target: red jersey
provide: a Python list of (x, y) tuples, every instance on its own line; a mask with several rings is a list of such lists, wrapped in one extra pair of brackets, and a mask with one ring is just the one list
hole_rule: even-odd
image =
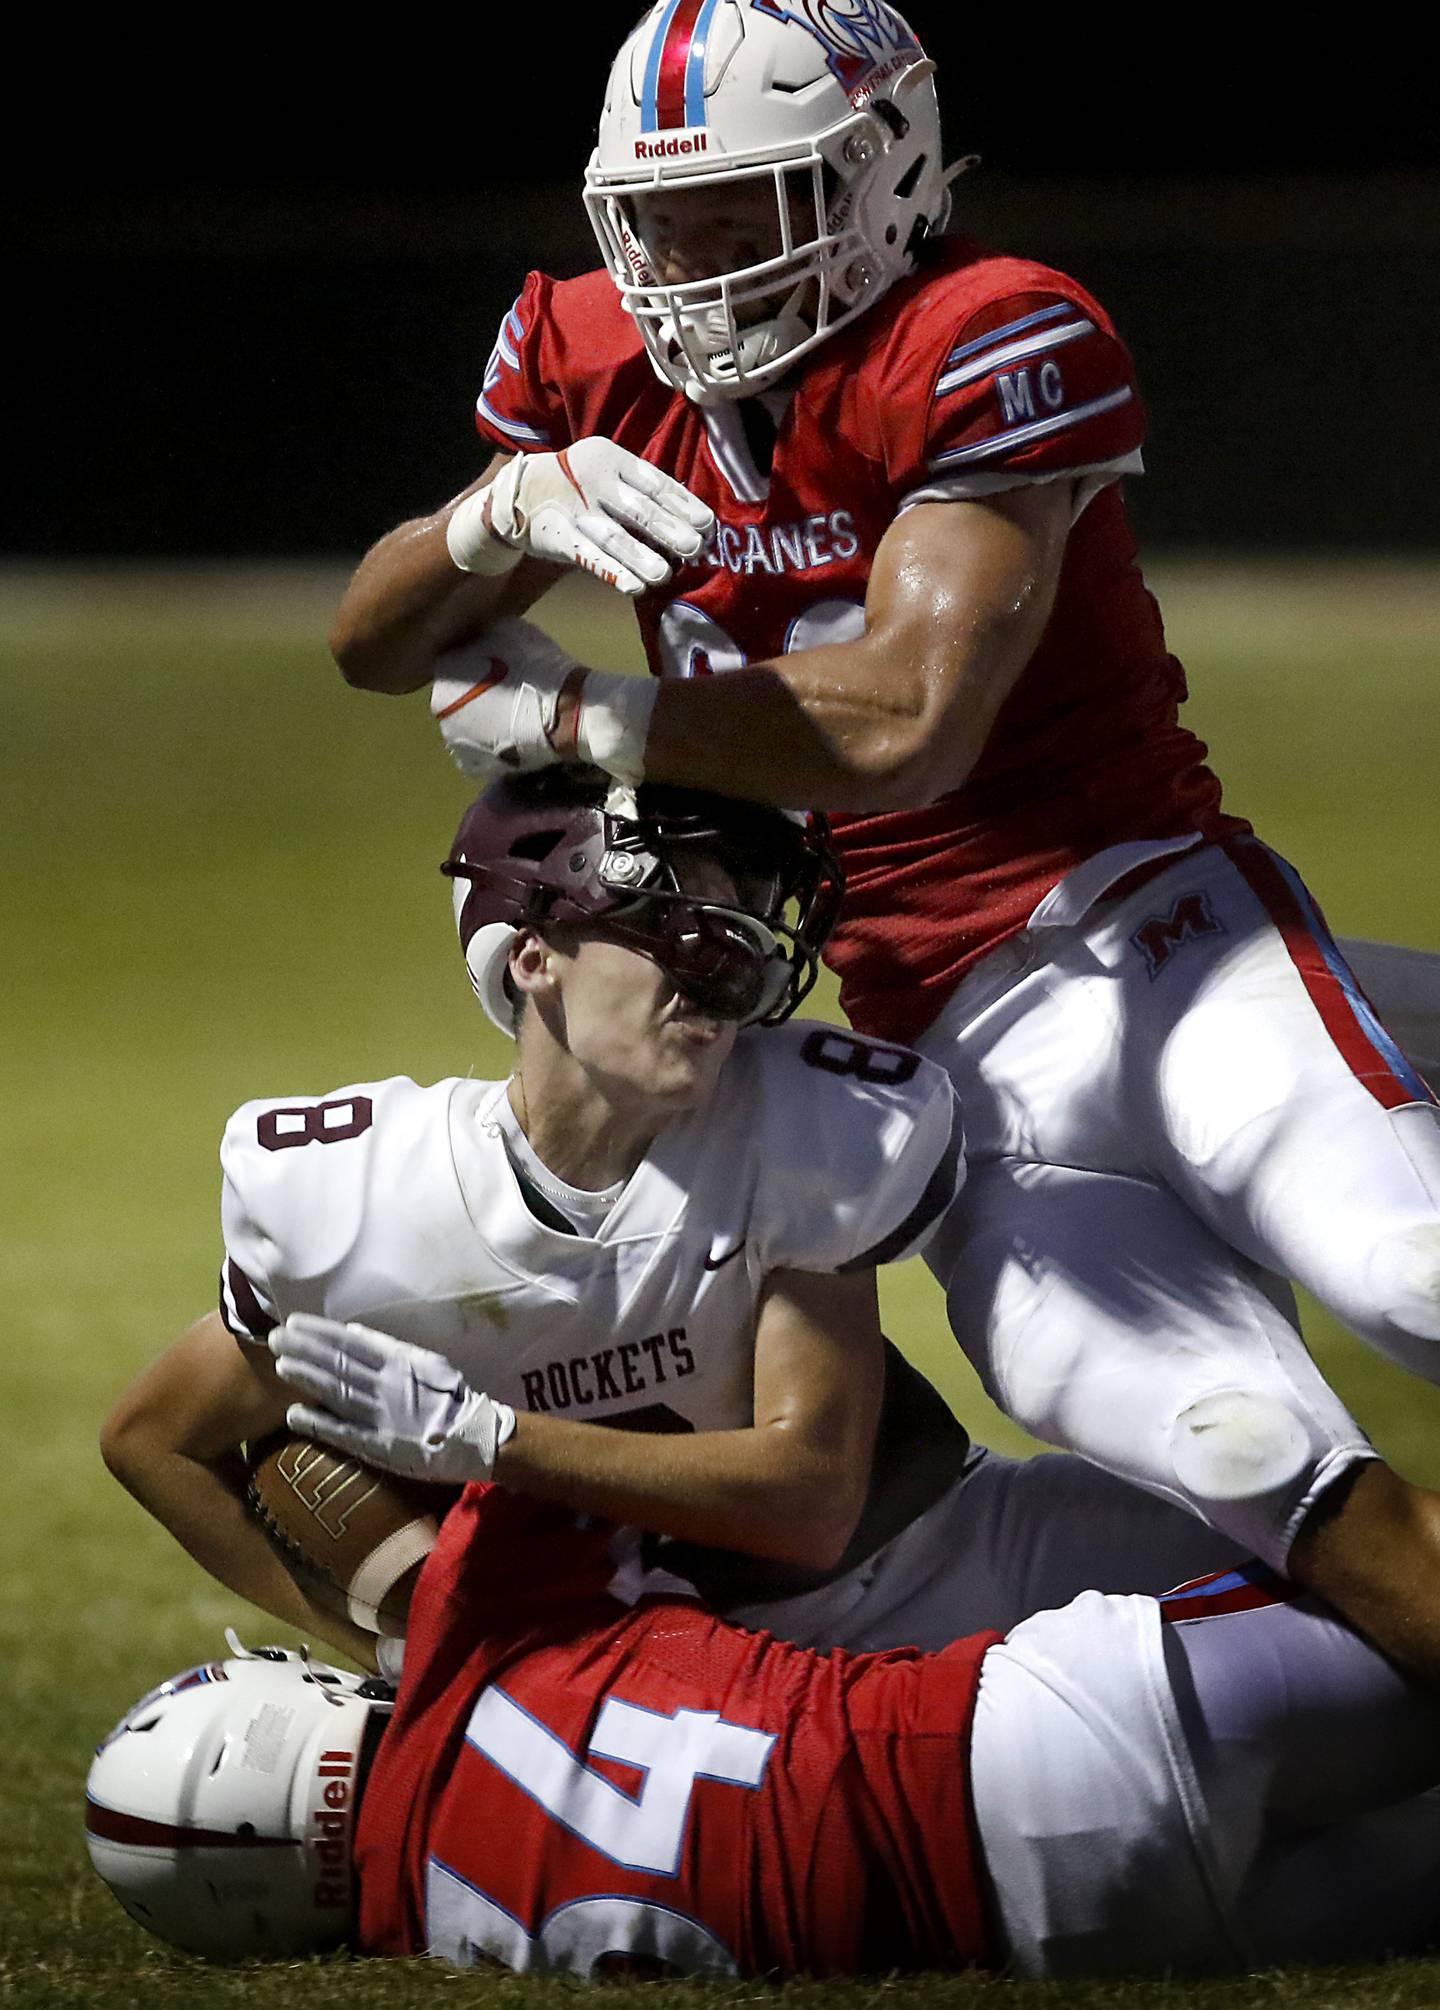
[[(462, 1967), (490, 1958), (510, 1967), (601, 1973), (608, 1967), (756, 1975), (953, 1968), (989, 1958), (969, 1797), (969, 1735), (983, 1654), (999, 1635), (978, 1635), (936, 1654), (821, 1655), (723, 1624), (685, 1596), (648, 1594), (633, 1540), (494, 1488), (470, 1487), (445, 1524), (412, 1603), (401, 1695), (369, 1776), (357, 1831), (361, 1947), (374, 1954), (433, 1953)], [(620, 1544), (630, 1541), (629, 1563), (616, 1578)]]
[(1100, 489), (1073, 525), (1050, 622), (965, 785), (922, 808), (832, 819), (849, 886), (844, 915), (829, 952), (852, 1023), (884, 1039), (912, 1040), (931, 1022), (966, 969), (1024, 923), (1049, 888), (1087, 856), (1121, 841), (1248, 829), (1223, 813), (1202, 743), (1177, 723), (1186, 685), (1138, 569), (1116, 477), (1138, 468), (1145, 419), (1130, 360), (1102, 308), (1065, 274), (952, 237), (930, 247), (920, 268), (805, 362), (781, 418), (768, 466), (754, 456), (740, 406), (701, 409), (660, 383), (605, 271), (558, 283), (533, 273), (502, 327), (476, 411), (480, 434), (502, 450), (555, 449), (598, 433), (663, 468), (714, 509), (718, 527), (706, 550), (636, 608), (654, 674), (702, 675), (859, 635), (873, 554), (896, 515), (917, 501), (971, 498), (1040, 479), (1089, 476)]

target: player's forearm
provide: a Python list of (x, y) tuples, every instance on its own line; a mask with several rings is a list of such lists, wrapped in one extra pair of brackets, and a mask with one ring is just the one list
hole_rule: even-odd
[(1026, 631), (973, 638), (961, 664), (911, 658), (874, 636), (813, 648), (782, 659), (703, 679), (666, 680), (658, 693), (645, 750), (647, 779), (716, 790), (783, 807), (868, 812), (921, 805), (962, 784), (979, 758), (999, 709), (1033, 648), (1033, 637)]
[(560, 569), (525, 559), (511, 572), (488, 576), (460, 572), (446, 544), (446, 529), (454, 503), (433, 514), (401, 524), (373, 547), (359, 565), (337, 611), (330, 637), (331, 652), (347, 681), (358, 688), (389, 694), (411, 692), (429, 683), (436, 658), (447, 649), (480, 634), (491, 622), (526, 611), (558, 577)]
[(811, 1568), (829, 1568), (839, 1559), (853, 1531), (863, 1502), (865, 1461), (857, 1474), (781, 1426), (688, 1435), (659, 1435), (610, 1429), (523, 1414), (497, 1456), (495, 1478), (514, 1490), (626, 1525)]
[[(720, 676), (661, 684), (645, 748), (646, 779), (712, 790), (790, 808), (867, 811), (896, 807), (926, 799), (930, 781), (925, 755), (928, 738), (924, 695), (917, 686), (897, 685), (877, 694), (870, 674), (871, 654), (864, 643), (830, 645), (780, 663), (754, 666)], [(968, 759), (957, 762), (956, 786), (984, 743), (981, 735)]]
[(107, 1463), (117, 1479), (211, 1576), (240, 1597), (311, 1639), (320, 1638), (371, 1671), (375, 1666), (372, 1637), (310, 1601), (244, 1503), (242, 1466), (238, 1454), (208, 1464), (136, 1435), (127, 1440), (107, 1439), (104, 1448)]
[(920, 805), (962, 785), (978, 761), (995, 720), (1040, 642), (1054, 603), (1069, 524), (1068, 498), (1058, 484), (1053, 492), (1022, 492), (985, 504), (923, 505), (903, 514), (882, 541), (871, 576), (863, 633), (718, 676), (667, 682), (657, 698), (643, 754), (647, 778), (716, 789), (788, 807), (873, 811)]

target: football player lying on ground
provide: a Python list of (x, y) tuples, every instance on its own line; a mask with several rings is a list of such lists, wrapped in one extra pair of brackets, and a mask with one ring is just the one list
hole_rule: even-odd
[(101, 1437), (110, 1469), (213, 1575), (268, 1611), (367, 1659), (374, 1643), (304, 1598), (246, 1507), (242, 1447), (281, 1426), (296, 1392), (277, 1383), (267, 1339), (283, 1350), (283, 1372), (314, 1404), (309, 1430), (374, 1463), (443, 1482), (496, 1474), (508, 1486), (708, 1547), (675, 1563), (729, 1611), (819, 1645), (941, 1645), (992, 1617), (1005, 1624), (1086, 1588), (1155, 1590), (1236, 1556), (1210, 1529), (1067, 1456), (1007, 1462), (973, 1448), (938, 1397), (880, 1337), (873, 1269), (923, 1240), (963, 1177), (960, 1117), (945, 1073), (908, 1052), (813, 1023), (779, 1025), (807, 989), (839, 890), (822, 832), (772, 811), (668, 791), (614, 792), (602, 776), (557, 772), (493, 785), (464, 816), (448, 863), (466, 966), (486, 1011), (518, 1040), (509, 1083), (451, 1079), (423, 1088), (404, 1078), (245, 1104), (225, 1131), (223, 1310), (193, 1327), (120, 1397)]
[(374, 1690), (276, 1649), (191, 1671), (142, 1699), (100, 1748), (88, 1777), (87, 1838), (94, 1865), (140, 1924), (182, 1947), (216, 1958), (301, 1954), (347, 1941), (362, 1954), (430, 1954), (464, 1969), (495, 1960), (515, 1970), (777, 1976), (1007, 1965), (1037, 1976), (1214, 1971), (1282, 1963), (1369, 1960), (1434, 1944), (1440, 1848), (1440, 1705), (1328, 1612), (1255, 1566), (1157, 1600), (1088, 1593), (1001, 1636), (981, 1633), (935, 1654), (821, 1655), (719, 1622), (670, 1578), (645, 1573), (639, 1540), (495, 1488), (475, 1486), (451, 1512), (418, 1583), (395, 1715)]
[[(1202, 744), (1178, 722), (1186, 687), (1136, 563), (1118, 483), (1139, 470), (1146, 423), (1131, 361), (1102, 307), (1066, 274), (943, 233), (950, 207), (931, 64), (902, 18), (882, 2), (800, 9), (772, 0), (657, 1), (619, 50), (585, 183), (607, 269), (558, 283), (535, 272), (502, 327), (478, 405), (479, 434), (498, 455), (464, 497), (382, 539), (361, 565), (337, 617), (333, 647), (353, 684), (399, 692), (428, 683), (450, 746), (472, 774), (581, 756), (618, 774), (832, 811), (850, 890), (830, 955), (857, 1030), (920, 1045), (960, 1087), (972, 1166), (965, 1194), (929, 1252), (960, 1342), (996, 1403), (1033, 1433), (1180, 1503), (1328, 1594), (1416, 1664), (1440, 1675), (1440, 1497), (1405, 1484), (1382, 1463), (1307, 1358), (1286, 1278), (1297, 1280), (1388, 1359), (1440, 1380), (1440, 1120), (1430, 1091), (1363, 998), (1302, 882), (1222, 801)], [(654, 681), (596, 672), (515, 619), (569, 565), (632, 594)]]

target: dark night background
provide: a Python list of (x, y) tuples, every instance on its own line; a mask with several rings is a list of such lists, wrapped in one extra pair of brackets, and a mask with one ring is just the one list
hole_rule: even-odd
[[(11, 147), (6, 265), (12, 284), (12, 469), (0, 546), (18, 557), (352, 556), (397, 519), (437, 505), (479, 467), (469, 416), (496, 324), (532, 263), (565, 274), (597, 262), (577, 192), (612, 51), (634, 16), (625, 5), (575, 16), (539, 10), (443, 29), (434, 21), (336, 30), (255, 20), (219, 56), (171, 46), (162, 65), (132, 43), (89, 47), (88, 82), (70, 94), (64, 124), (88, 134), (88, 149)], [(949, 155), (978, 150), (985, 166), (958, 186), (958, 222), (990, 242), (1057, 262), (1098, 293), (1135, 351), (1151, 416), (1150, 478), (1132, 489), (1135, 514), (1150, 540), (1220, 549), (1424, 550), (1440, 526), (1435, 467), (1440, 431), (1440, 175), (1433, 109), (1404, 81), (1409, 64), (1398, 38), (1372, 60), (1357, 46), (1295, 48), (1295, 34), (1178, 17), (1136, 39), (1113, 15), (1011, 16), (978, 31), (932, 0), (908, 11), (939, 65)]]

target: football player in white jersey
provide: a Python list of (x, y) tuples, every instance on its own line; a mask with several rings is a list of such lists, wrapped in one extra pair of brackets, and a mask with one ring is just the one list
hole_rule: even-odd
[[(360, 1655), (371, 1644), (304, 1598), (246, 1511), (238, 1448), (282, 1424), (288, 1404), (269, 1347), (310, 1406), (291, 1420), (379, 1464), (442, 1481), (493, 1474), (510, 1487), (663, 1533), (711, 1596), (810, 1642), (942, 1644), (990, 1614), (1006, 1622), (1086, 1587), (1151, 1590), (1231, 1559), (1232, 1549), (1194, 1521), (1070, 1459), (1021, 1465), (978, 1457), (939, 1400), (880, 1338), (873, 1270), (925, 1240), (963, 1180), (961, 1116), (945, 1072), (905, 1049), (787, 1018), (810, 984), (839, 889), (822, 833), (775, 812), (662, 790), (634, 793), (558, 771), (490, 788), (465, 816), (448, 863), (466, 965), (485, 1010), (518, 1040), (509, 1082), (389, 1080), (244, 1104), (224, 1134), (222, 1305), (141, 1376), (112, 1413), (102, 1440), (111, 1469), (214, 1575), (259, 1605)], [(1025, 1525), (1040, 1468), (1050, 1468), (1043, 1527)], [(886, 1428), (869, 1487), (878, 1415)]]
[[(823, 835), (774, 812), (660, 792), (641, 801), (593, 774), (496, 785), (465, 817), (449, 864), (471, 977), (490, 1009), (520, 1020), (516, 1071), (508, 1083), (450, 1079), (427, 1088), (403, 1078), (244, 1105), (225, 1131), (223, 1318), (195, 1327), (124, 1399), (104, 1437), (111, 1466), (219, 1577), (292, 1617), (223, 1460), (285, 1416), (266, 1340), (283, 1319), (297, 1349), (359, 1321), (360, 1346), (392, 1350), (403, 1392), (436, 1405), (452, 1465), (462, 1450), (510, 1484), (645, 1527), (817, 1568), (835, 1564), (852, 1536), (864, 1497), (884, 1369), (873, 1266), (923, 1241), (964, 1177), (959, 1112), (944, 1073), (907, 1052), (810, 1025), (775, 1031), (810, 985), (839, 890)], [(435, 1448), (430, 1477), (453, 1476)]]

